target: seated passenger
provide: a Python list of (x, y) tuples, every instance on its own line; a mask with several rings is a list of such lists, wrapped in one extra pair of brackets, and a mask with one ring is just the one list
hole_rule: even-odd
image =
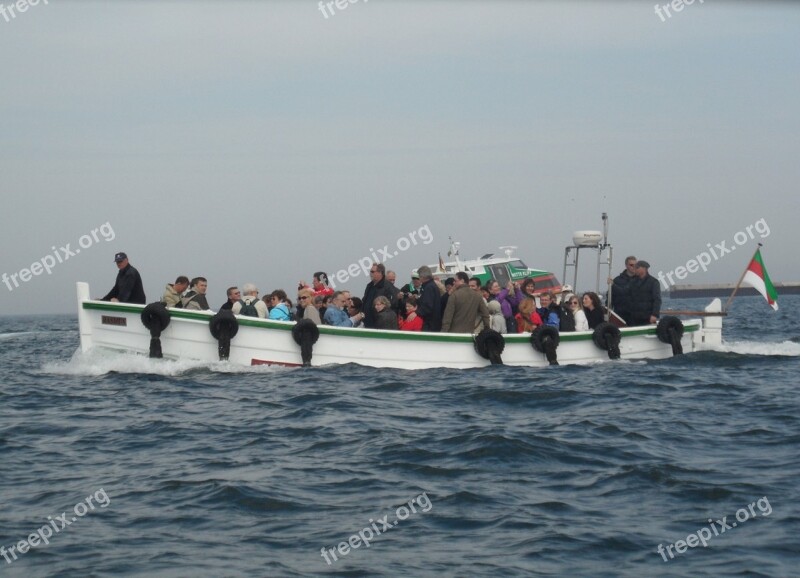
[[(404, 320), (401, 316), (398, 321), (399, 329), (405, 331), (422, 331), (424, 319), (417, 314), (417, 299), (415, 295), (407, 295), (405, 298), (405, 311), (406, 315)], [(439, 299), (438, 294), (435, 298)]]
[(406, 308), (405, 306), (407, 297), (412, 296), (418, 297), (420, 294), (421, 281), (417, 270), (413, 270), (411, 274), (411, 282), (404, 285), (400, 288), (395, 298), (394, 304), (395, 310), (401, 317), (405, 317), (406, 313)]
[(520, 291), (522, 295), (522, 299), (526, 297), (535, 299), (535, 282), (533, 278), (527, 278), (522, 281), (520, 287)]
[(323, 320), (327, 309), (325, 305), (326, 300), (329, 300), (330, 297), (328, 296), (315, 295), (313, 298), (313, 306), (317, 309), (320, 316)]
[[(312, 288), (315, 296), (321, 295), (326, 296), (332, 295), (334, 292), (333, 288), (329, 287), (327, 274), (323, 272), (316, 272), (313, 276)], [(298, 288), (298, 290), (309, 287), (304, 281), (300, 281)]]
[(286, 294), (281, 288), (277, 290), (273, 291), (270, 297), (271, 309), (270, 308), (268, 319), (284, 321), (290, 321), (291, 317), (287, 303), (288, 298)]
[(191, 287), (189, 292), (182, 297), (182, 304), (184, 309), (191, 310), (211, 310), (206, 297), (207, 286), (208, 287), (207, 279), (203, 277), (196, 277), (191, 280)]
[(583, 310), (587, 319), (588, 323), (590, 329), (594, 329), (599, 325), (604, 322), (604, 311), (598, 295), (593, 292), (585, 292), (582, 298), (583, 306)]
[(359, 313), (351, 319), (346, 310), (346, 297), (340, 290), (333, 293), (331, 304), (327, 307), (324, 318), (326, 324), (341, 327), (353, 327), (363, 320), (363, 313)]
[[(297, 303), (294, 312), (294, 318), (299, 321), (306, 318), (306, 311), (307, 309), (310, 316), (309, 318), (317, 325), (320, 325), (322, 322), (318, 311), (313, 306), (313, 291), (309, 288), (305, 288), (298, 290)], [(314, 312), (310, 311), (314, 308)], [(315, 311), (317, 315), (313, 315)]]
[(536, 310), (545, 325), (553, 326), (558, 329), (560, 326), (560, 318), (558, 306), (555, 302), (555, 296), (550, 292), (545, 292), (540, 295), (540, 301), (541, 307), (537, 308)]
[(531, 332), (538, 327), (542, 325), (542, 320), (536, 310), (536, 301), (531, 297), (524, 297), (521, 301), (518, 307), (518, 332)]
[(226, 293), (227, 299), (225, 303), (220, 307), (220, 310), (232, 310), (234, 304), (240, 300), (241, 296), (241, 291), (236, 286), (232, 286), (227, 289)]
[(382, 295), (375, 298), (373, 302), (373, 306), (376, 314), (374, 329), (394, 330), (398, 330), (398, 316), (391, 308), (391, 303), (387, 297)]
[(167, 284), (163, 295), (161, 301), (163, 303), (168, 307), (182, 307), (181, 296), (188, 287), (189, 285), (189, 279), (185, 276), (178, 276), (174, 284)]
[(586, 317), (577, 295), (571, 294), (566, 296), (564, 304), (564, 307), (570, 309), (573, 315), (575, 326), (575, 331), (588, 331), (590, 328)]
[[(351, 318), (355, 317), (363, 311), (363, 303), (361, 299), (357, 297), (352, 297), (350, 300), (351, 304), (348, 308), (348, 313)], [(363, 317), (361, 315), (361, 319), (355, 327), (360, 328), (364, 328)]]
[(501, 288), (499, 282), (495, 280), (491, 280), (488, 284), (489, 291), (492, 297), (500, 304), (502, 314), (506, 322), (507, 332), (512, 334), (517, 332), (516, 322), (513, 312), (523, 297), (521, 290), (510, 279), (505, 288)]
[(236, 301), (232, 307), (232, 312), (236, 315), (241, 315), (262, 318), (266, 318), (268, 314), (268, 310), (265, 304), (258, 297), (259, 292), (256, 286), (251, 283), (247, 283), (243, 286), (242, 293), (242, 298)]
[(573, 310), (568, 303), (572, 294), (570, 293), (562, 293), (560, 296), (561, 302), (553, 308), (556, 309), (559, 315), (560, 321), (559, 331), (568, 332), (572, 332), (576, 331), (576, 324)]
[[(500, 333), (503, 334), (507, 333), (507, 327), (506, 320), (503, 315), (500, 302), (493, 298), (487, 305), (490, 315), (490, 320), (491, 329)], [(516, 328), (516, 321), (514, 325)]]

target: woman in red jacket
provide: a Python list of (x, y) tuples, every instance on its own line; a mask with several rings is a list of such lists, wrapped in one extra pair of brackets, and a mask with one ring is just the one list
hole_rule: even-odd
[(417, 300), (415, 295), (408, 295), (405, 300), (406, 317), (405, 319), (399, 318), (399, 329), (405, 331), (422, 331), (423, 323), (423, 318), (417, 315)]

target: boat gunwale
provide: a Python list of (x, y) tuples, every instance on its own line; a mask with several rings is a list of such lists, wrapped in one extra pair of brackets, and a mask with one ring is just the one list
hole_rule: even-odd
[[(457, 343), (474, 343), (474, 335), (461, 333), (409, 332), (404, 331), (338, 327), (326, 325), (318, 325), (320, 334), (362, 338)], [(141, 313), (146, 305), (89, 300), (81, 302), (82, 309), (130, 313)], [(292, 321), (281, 321), (265, 319), (247, 318), (236, 316), (239, 325), (264, 329), (273, 329), (290, 332), (297, 322)], [(215, 313), (208, 311), (189, 311), (178, 308), (168, 308), (171, 317), (184, 320), (208, 322)], [(638, 336), (656, 336), (656, 325), (650, 325), (641, 327), (620, 328), (622, 338)], [(593, 331), (585, 332), (563, 332), (559, 334), (562, 342), (590, 341), (593, 337)], [(530, 344), (530, 333), (525, 334), (503, 335), (507, 344), (516, 343)], [(702, 322), (696, 319), (684, 320), (684, 331), (690, 333), (700, 331)]]

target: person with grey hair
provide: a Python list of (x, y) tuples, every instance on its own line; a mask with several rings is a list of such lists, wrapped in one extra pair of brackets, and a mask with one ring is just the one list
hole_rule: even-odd
[(373, 307), (376, 312), (374, 329), (397, 330), (399, 329), (397, 314), (392, 310), (390, 300), (386, 297), (382, 295), (375, 298), (373, 302)]
[(245, 283), (242, 288), (242, 298), (232, 305), (232, 311), (235, 314), (261, 318), (267, 318), (268, 310), (266, 305), (258, 296), (259, 290), (253, 283)]
[(417, 313), (423, 320), (422, 332), (437, 332), (441, 331), (443, 310), (442, 305), (441, 293), (435, 281), (430, 267), (423, 265), (417, 271), (421, 284), (419, 289), (420, 294), (417, 300)]
[(326, 324), (341, 327), (355, 327), (363, 320), (364, 314), (359, 312), (351, 318), (347, 311), (347, 299), (343, 291), (335, 291), (329, 305), (326, 309), (323, 320)]

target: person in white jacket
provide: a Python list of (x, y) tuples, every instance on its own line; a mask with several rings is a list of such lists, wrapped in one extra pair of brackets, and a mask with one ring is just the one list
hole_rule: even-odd
[(568, 307), (572, 311), (575, 322), (575, 331), (588, 331), (590, 330), (587, 318), (583, 310), (578, 296), (571, 294), (566, 297), (566, 299), (562, 302), (564, 307)]

